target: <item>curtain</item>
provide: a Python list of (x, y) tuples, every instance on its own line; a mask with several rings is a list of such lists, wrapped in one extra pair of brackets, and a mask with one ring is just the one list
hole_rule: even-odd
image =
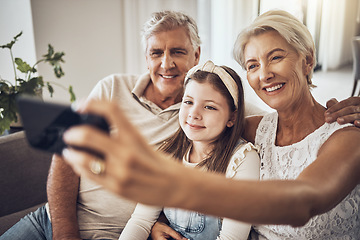
[(245, 99), (261, 108), (270, 112), (274, 111), (266, 105), (255, 93), (251, 88), (246, 80), (246, 73), (233, 58), (232, 53), (234, 44), (237, 36), (242, 29), (247, 26), (257, 17), (260, 10), (259, 0), (198, 0), (198, 23), (200, 35), (203, 43), (201, 57), (200, 61), (201, 63), (209, 59), (213, 60), (216, 65), (226, 65), (232, 68), (240, 75), (245, 91)]
[(258, 13), (258, 0), (198, 0), (198, 20), (200, 35), (203, 42), (202, 49), (202, 60), (212, 59), (216, 64), (227, 65), (234, 68), (239, 68), (238, 64), (233, 60), (232, 53), (234, 43), (238, 34), (241, 30), (252, 22)]
[[(322, 66), (323, 71), (339, 68), (352, 62), (352, 54), (351, 41), (352, 37), (360, 34), (359, 24), (360, 20), (360, 0), (348, 0), (344, 1), (332, 0), (290, 0), (286, 1), (278, 0), (256, 0), (252, 1), (238, 0), (227, 0), (223, 1), (217, 0), (210, 0), (211, 9), (207, 9), (209, 15), (207, 22), (212, 25), (209, 42), (210, 46), (208, 56), (213, 59), (223, 63), (232, 65), (231, 59), (229, 59), (231, 48), (237, 34), (242, 28), (246, 26), (259, 14), (272, 9), (281, 9), (289, 12), (295, 16), (307, 26), (313, 36), (317, 52), (318, 63)], [(204, 8), (199, 7), (199, 11), (204, 11)], [(206, 0), (198, 0), (199, 4)]]
[(359, 9), (359, 0), (348, 0), (344, 1), (332, 0), (290, 0), (285, 2), (278, 0), (260, 0), (260, 13), (261, 13), (274, 8), (282, 9), (291, 13), (297, 17), (307, 26), (314, 39), (317, 55), (318, 64), (321, 68), (324, 71), (341, 68), (345, 65), (349, 65), (352, 61), (351, 38), (356, 35), (356, 29), (357, 25), (356, 20)]
[(123, 35), (120, 44), (124, 50), (120, 60), (124, 72), (143, 72), (146, 68), (144, 53), (141, 44), (140, 32), (142, 25), (150, 16), (151, 12), (167, 9), (181, 11), (191, 16), (197, 21), (202, 42), (201, 63), (211, 58), (215, 63), (224, 64), (239, 69), (232, 57), (232, 50), (237, 34), (246, 26), (251, 23), (258, 14), (274, 8), (286, 10), (297, 17), (307, 25), (314, 39), (317, 51), (318, 62), (324, 71), (341, 67), (352, 62), (351, 43), (351, 38), (359, 33), (357, 20), (360, 11), (359, 0), (348, 0), (344, 1), (332, 0), (289, 0), (285, 2), (280, 0), (185, 0), (181, 1), (173, 0), (121, 0), (121, 19), (120, 28)]
[(311, 9), (315, 3), (316, 7), (320, 7), (322, 12), (320, 22), (318, 22), (319, 34), (318, 62), (322, 66), (322, 70), (325, 71), (339, 68), (352, 62), (352, 54), (351, 41), (352, 37), (356, 35), (357, 29), (357, 25), (356, 21), (359, 5), (359, 0), (353, 0), (340, 1), (334, 0), (309, 0), (307, 8)]

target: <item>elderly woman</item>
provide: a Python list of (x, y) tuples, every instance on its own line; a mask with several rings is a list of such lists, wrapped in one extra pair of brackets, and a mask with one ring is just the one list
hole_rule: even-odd
[(253, 224), (261, 239), (358, 239), (360, 232), (359, 210), (360, 206), (360, 130), (350, 124), (326, 123), (324, 119), (325, 107), (321, 106), (313, 97), (310, 90), (312, 86), (311, 77), (316, 62), (314, 45), (310, 34), (304, 25), (291, 15), (283, 11), (270, 11), (258, 17), (251, 26), (241, 32), (235, 44), (234, 54), (238, 62), (246, 69), (248, 81), (260, 98), (277, 112), (263, 116), (249, 118), (245, 137), (258, 146), (261, 160), (260, 176), (262, 181), (234, 181), (215, 174), (185, 168), (161, 153), (154, 151), (127, 120), (115, 104), (102, 102), (92, 102), (84, 105), (79, 111), (96, 113), (104, 116), (117, 130), (109, 136), (85, 126), (77, 127), (66, 132), (64, 138), (68, 144), (92, 148), (105, 154), (105, 161), (98, 163), (104, 171), (100, 174), (93, 174), (88, 168), (94, 161), (93, 157), (73, 149), (66, 149), (63, 154), (66, 160), (79, 173), (84, 174), (115, 192), (131, 199), (148, 204), (182, 208), (235, 219)]
[[(359, 178), (356, 173), (359, 169), (359, 130), (349, 125), (329, 124), (324, 123), (323, 115), (326, 109), (315, 100), (311, 93), (313, 68), (316, 64), (315, 49), (312, 37), (306, 27), (285, 11), (272, 11), (264, 14), (255, 20), (253, 24), (242, 32), (235, 43), (234, 56), (240, 65), (246, 70), (248, 82), (257, 94), (265, 103), (277, 112), (261, 117), (254, 117), (248, 120), (248, 130), (245, 137), (260, 147), (259, 153), (262, 160), (260, 172), (261, 180), (287, 179), (278, 185), (284, 187), (277, 193), (275, 188), (272, 197), (283, 193), (283, 201), (287, 202), (294, 197), (292, 205), (310, 216), (330, 210), (326, 213), (312, 218), (302, 228), (295, 228), (288, 226), (256, 226), (259, 233), (269, 239), (290, 237), (296, 239), (312, 239), (316, 238), (325, 239), (354, 239), (360, 236), (359, 208), (360, 194)], [(287, 213), (288, 202), (280, 212)]]

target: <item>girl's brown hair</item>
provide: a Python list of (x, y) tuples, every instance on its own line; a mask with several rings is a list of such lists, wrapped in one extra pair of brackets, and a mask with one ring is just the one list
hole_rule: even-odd
[[(225, 173), (229, 162), (235, 148), (244, 130), (244, 97), (242, 84), (240, 78), (236, 72), (230, 68), (225, 66), (221, 66), (233, 79), (236, 83), (238, 90), (238, 108), (236, 109), (233, 99), (223, 82), (217, 74), (199, 70), (190, 76), (185, 83), (185, 89), (189, 81), (195, 81), (199, 83), (209, 83), (226, 98), (231, 112), (235, 114), (234, 126), (230, 127), (225, 127), (224, 131), (219, 136), (212, 144), (214, 146), (208, 157), (198, 164), (198, 167), (205, 166), (208, 171), (221, 173)], [(180, 161), (182, 160), (191, 143), (191, 142), (180, 127), (177, 132), (160, 146), (159, 150), (168, 153)]]

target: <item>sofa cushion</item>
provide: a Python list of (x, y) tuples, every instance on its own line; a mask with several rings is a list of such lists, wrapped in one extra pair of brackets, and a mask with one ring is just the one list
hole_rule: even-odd
[(51, 161), (51, 154), (49, 153), (41, 152), (30, 147), (26, 139), (23, 131), (22, 131), (0, 137), (0, 192), (0, 217), (24, 210), (47, 201), (46, 190), (46, 182), (49, 168)]

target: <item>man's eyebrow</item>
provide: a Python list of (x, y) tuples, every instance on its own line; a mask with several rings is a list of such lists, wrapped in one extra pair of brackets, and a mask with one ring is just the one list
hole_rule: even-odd
[(176, 51), (183, 51), (187, 52), (187, 49), (179, 47), (173, 47), (175, 48), (171, 48), (171, 50)]
[(149, 50), (150, 52), (159, 51), (164, 51), (160, 48), (150, 48)]

